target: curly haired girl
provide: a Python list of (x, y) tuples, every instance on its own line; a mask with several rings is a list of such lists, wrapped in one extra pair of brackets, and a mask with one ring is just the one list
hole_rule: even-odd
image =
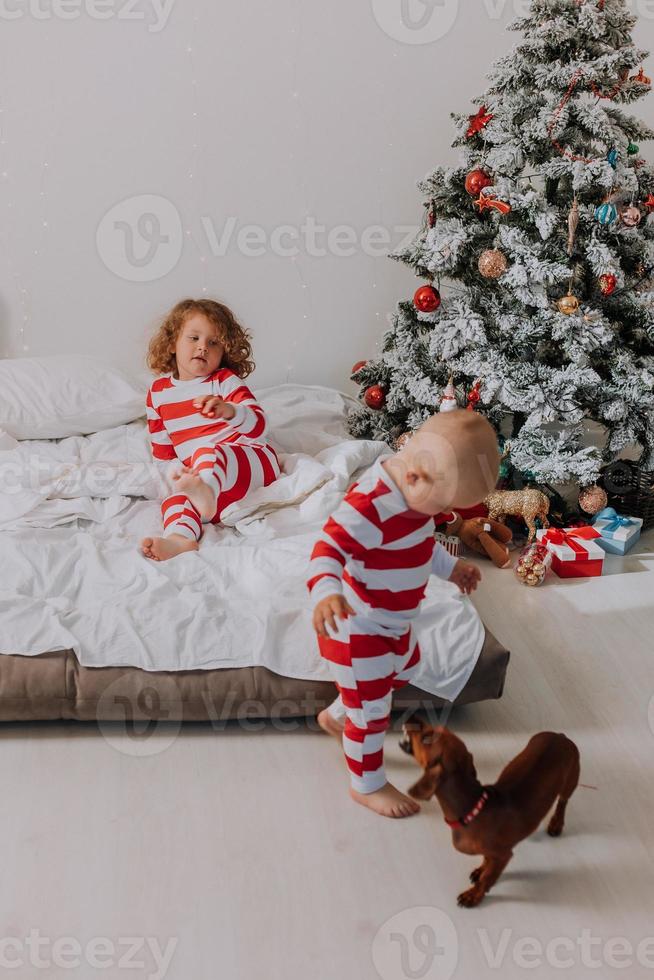
[(182, 552), (198, 549), (203, 523), (219, 523), (221, 514), (229, 504), (242, 499), (251, 491), (274, 482), (282, 472), (274, 449), (265, 439), (267, 426), (264, 413), (243, 381), (254, 369), (249, 336), (228, 307), (211, 299), (187, 299), (180, 302), (167, 314), (149, 345), (147, 365), (157, 376), (147, 393), (146, 408), (153, 458), (168, 470), (172, 459), (181, 463), (172, 474), (175, 492), (162, 501), (163, 537), (144, 537), (140, 548), (145, 556), (157, 561), (166, 560)]

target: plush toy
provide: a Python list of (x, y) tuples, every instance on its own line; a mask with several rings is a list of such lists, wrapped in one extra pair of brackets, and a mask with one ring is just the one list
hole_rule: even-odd
[(508, 545), (512, 538), (512, 533), (506, 526), (499, 521), (484, 517), (478, 517), (466, 519), (457, 514), (454, 522), (448, 525), (448, 533), (458, 536), (465, 545), (472, 550), (491, 559), (498, 568), (508, 567), (511, 563)]
[(550, 504), (549, 498), (539, 490), (529, 488), (518, 491), (493, 491), (484, 500), (490, 518), (504, 523), (504, 519), (507, 515), (522, 517), (529, 530), (528, 543), (532, 543), (536, 535), (536, 518), (540, 521), (542, 528), (549, 528), (548, 516)]

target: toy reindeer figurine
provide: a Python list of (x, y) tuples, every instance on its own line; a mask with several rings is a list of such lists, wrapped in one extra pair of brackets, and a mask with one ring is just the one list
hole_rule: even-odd
[(517, 516), (522, 517), (529, 531), (528, 542), (532, 543), (536, 535), (536, 518), (540, 521), (543, 528), (549, 528), (548, 516), (550, 504), (549, 498), (543, 493), (535, 489), (526, 489), (518, 491), (493, 491), (482, 501), (488, 509), (488, 518), (504, 523), (506, 516)]

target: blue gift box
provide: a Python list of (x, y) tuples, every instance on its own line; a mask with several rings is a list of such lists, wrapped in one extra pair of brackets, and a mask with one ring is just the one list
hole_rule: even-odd
[(597, 539), (597, 543), (608, 553), (623, 555), (627, 553), (640, 537), (643, 524), (643, 520), (639, 518), (625, 517), (618, 514), (614, 508), (607, 507), (596, 515), (592, 525), (601, 533), (601, 538)]

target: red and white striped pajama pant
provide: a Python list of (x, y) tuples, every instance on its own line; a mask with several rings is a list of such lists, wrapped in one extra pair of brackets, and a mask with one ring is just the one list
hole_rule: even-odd
[(337, 619), (337, 632), (332, 638), (318, 637), (321, 656), (328, 661), (346, 713), (343, 747), (350, 773), (352, 787), (362, 794), (372, 793), (383, 787), (387, 781), (383, 761), (383, 744), (386, 730), (389, 726), (393, 692), (409, 683), (420, 661), (420, 650), (410, 627), (399, 637), (370, 633), (371, 621), (351, 614), (347, 619)]
[[(214, 516), (207, 523), (218, 523), (222, 513), (229, 505), (244, 498), (248, 493), (274, 482), (280, 475), (281, 469), (274, 449), (270, 445), (233, 444), (221, 443), (198, 448), (185, 464), (197, 473), (216, 495), (216, 510)], [(188, 497), (183, 492), (166, 497), (161, 506), (165, 537), (175, 533), (199, 542), (202, 535), (202, 518)]]

